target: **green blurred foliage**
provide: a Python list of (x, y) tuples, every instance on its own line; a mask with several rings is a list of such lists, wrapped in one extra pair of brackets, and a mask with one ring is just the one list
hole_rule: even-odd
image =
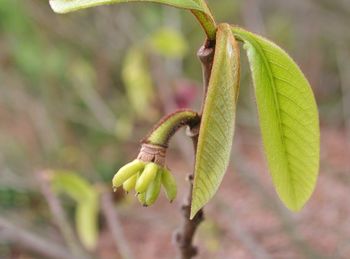
[[(124, 60), (122, 74), (123, 81), (125, 85), (127, 96), (133, 110), (138, 114), (140, 118), (147, 117), (153, 113), (151, 105), (154, 100), (154, 88), (149, 68), (146, 61), (146, 56), (142, 48), (138, 47), (134, 47), (129, 49)], [(155, 116), (149, 116), (153, 119)], [(147, 114), (147, 116), (143, 115)]]
[[(60, 168), (80, 172), (81, 177), (92, 183), (101, 183), (109, 186), (116, 169), (136, 155), (139, 142), (162, 114), (169, 100), (162, 100), (160, 89), (167, 89), (173, 96), (176, 85), (186, 80), (201, 85), (201, 68), (195, 54), (204, 40), (204, 34), (190, 13), (153, 4), (127, 4), (95, 8), (66, 15), (53, 14), (46, 0), (2, 0), (0, 7), (0, 210), (5, 215), (20, 214), (26, 220), (51, 234), (56, 232), (52, 230), (51, 216), (45, 200), (38, 188), (35, 172), (43, 168)], [(269, 37), (287, 50), (301, 66), (314, 88), (321, 113), (322, 125), (344, 126), (344, 121), (337, 52), (348, 53), (350, 36), (347, 32), (350, 19), (348, 4), (337, 1), (280, 1), (274, 0), (254, 1), (208, 0), (217, 20), (238, 24)], [(252, 100), (251, 81), (247, 67), (243, 67), (238, 119), (238, 126), (256, 132), (255, 120), (251, 119), (256, 109)], [(167, 81), (161, 83), (153, 71), (159, 71)], [(0, 257), (8, 252), (6, 247), (0, 246)], [(156, 66), (152, 61), (155, 56), (161, 60)], [(201, 95), (195, 101), (199, 110)], [(246, 65), (244, 52), (241, 58)], [(217, 241), (213, 240), (214, 251)]]
[(187, 53), (188, 47), (187, 43), (184, 37), (177, 31), (170, 28), (163, 27), (159, 29), (150, 36), (150, 45), (152, 50), (157, 53), (165, 57), (172, 58), (184, 58)]
[(98, 224), (99, 202), (99, 194), (96, 188), (89, 183), (75, 172), (55, 170), (50, 172), (51, 179), (51, 183), (55, 192), (58, 194), (65, 194), (75, 201), (75, 227), (81, 242), (87, 250), (94, 251), (96, 248), (98, 240)]

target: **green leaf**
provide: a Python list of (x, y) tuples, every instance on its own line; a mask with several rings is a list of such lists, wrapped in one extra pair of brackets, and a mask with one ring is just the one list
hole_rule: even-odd
[(50, 0), (50, 4), (53, 10), (58, 13), (64, 13), (95, 6), (113, 4), (119, 3), (136, 2), (151, 2), (165, 4), (180, 8), (197, 10), (200, 11), (205, 11), (203, 7), (200, 3), (202, 1), (190, 0)]
[(65, 193), (77, 202), (75, 214), (75, 224), (76, 228), (79, 238), (86, 249), (90, 250), (90, 251), (95, 249), (97, 244), (98, 236), (98, 222), (99, 200), (99, 194), (97, 190), (89, 183), (74, 172), (66, 171), (61, 171), (55, 170), (51, 180), (54, 190), (59, 193)]
[(128, 50), (128, 51), (123, 62), (122, 78), (125, 85), (127, 95), (130, 102), (133, 108), (139, 116), (145, 117), (145, 114), (151, 115), (155, 113), (150, 104), (154, 101), (154, 89), (152, 80), (144, 52), (141, 48), (133, 47)]
[(216, 41), (215, 54), (212, 71), (207, 94), (204, 105), (202, 118), (200, 128), (195, 167), (195, 176), (192, 197), (191, 218), (214, 196), (222, 180), (228, 165), (233, 138), (236, 109), (236, 104), (239, 86), (239, 49), (228, 24), (220, 24), (218, 28)]
[(150, 41), (151, 46), (153, 51), (165, 57), (172, 58), (182, 58), (186, 53), (188, 49), (187, 43), (184, 37), (181, 33), (176, 30), (169, 28), (164, 27), (158, 30), (151, 36)]
[(282, 49), (266, 39), (237, 27), (233, 27), (233, 31), (236, 36), (245, 42), (245, 46), (252, 71), (264, 147), (273, 182), (279, 196), (286, 206), (293, 211), (297, 211), (302, 208), (313, 192), (316, 182), (319, 168), (320, 134), (317, 106), (309, 83), (295, 62)]
[(76, 172), (55, 170), (51, 180), (51, 183), (56, 193), (64, 193), (77, 202), (82, 202), (88, 200), (95, 195), (96, 190), (84, 179), (76, 174)]
[(201, 24), (207, 35), (209, 39), (215, 38), (216, 26), (214, 19), (211, 13), (209, 8), (204, 0), (50, 0), (50, 4), (53, 10), (58, 13), (65, 13), (96, 6), (112, 4), (132, 2), (150, 2), (168, 5), (179, 8), (191, 10)]
[(76, 208), (75, 215), (75, 223), (78, 235), (80, 240), (84, 247), (90, 251), (95, 250), (97, 244), (99, 231), (98, 228), (98, 210), (99, 206), (98, 201), (98, 197), (97, 195), (87, 201), (78, 204)]

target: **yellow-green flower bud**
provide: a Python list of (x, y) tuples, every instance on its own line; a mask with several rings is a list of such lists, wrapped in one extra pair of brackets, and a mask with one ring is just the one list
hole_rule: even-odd
[(137, 197), (139, 201), (142, 205), (146, 207), (147, 206), (146, 203), (146, 193), (144, 192), (142, 193), (137, 194)]
[(176, 198), (177, 192), (177, 187), (176, 182), (173, 176), (170, 171), (165, 168), (163, 168), (162, 176), (161, 180), (168, 200), (171, 202)]
[(133, 189), (134, 189), (136, 184), (137, 178), (137, 174), (135, 174), (123, 183), (123, 187), (124, 191), (128, 193), (129, 192)]
[(152, 181), (146, 192), (146, 205), (149, 206), (153, 205), (157, 199), (159, 195), (161, 187), (162, 170), (158, 170), (156, 177), (153, 182)]
[(134, 175), (135, 175), (145, 167), (145, 163), (142, 161), (137, 159), (127, 164), (120, 169), (119, 170), (115, 175), (113, 178), (112, 182), (113, 184), (113, 188), (117, 188), (120, 186), (127, 180)]
[(145, 192), (150, 184), (155, 178), (159, 167), (157, 164), (153, 163), (147, 163), (144, 170), (141, 174), (136, 183), (136, 185), (135, 189), (137, 193), (141, 193)]

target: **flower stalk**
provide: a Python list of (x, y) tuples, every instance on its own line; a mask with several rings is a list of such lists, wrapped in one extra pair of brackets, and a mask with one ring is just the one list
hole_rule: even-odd
[(177, 188), (175, 180), (170, 171), (165, 165), (166, 159), (166, 153), (169, 142), (172, 136), (183, 126), (188, 126), (190, 129), (199, 124), (200, 118), (196, 112), (190, 110), (185, 109), (179, 110), (165, 117), (159, 122), (142, 142), (142, 145), (139, 153), (136, 159), (122, 167), (115, 175), (112, 181), (114, 190), (122, 186), (125, 191), (129, 192), (133, 189), (135, 189), (138, 199), (143, 206), (152, 206), (158, 197), (162, 185), (169, 201), (171, 202), (176, 198)]

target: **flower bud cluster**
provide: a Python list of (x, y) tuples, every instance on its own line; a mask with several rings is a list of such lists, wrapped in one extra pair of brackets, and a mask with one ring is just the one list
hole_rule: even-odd
[(138, 158), (122, 167), (115, 175), (112, 181), (113, 183), (113, 187), (116, 191), (117, 188), (122, 186), (127, 193), (134, 189), (141, 204), (145, 206), (150, 206), (154, 204), (158, 197), (160, 192), (161, 186), (164, 188), (167, 199), (171, 202), (176, 198), (177, 190), (175, 179), (169, 170), (164, 166), (165, 158), (165, 149), (164, 147), (148, 144), (143, 144)]

